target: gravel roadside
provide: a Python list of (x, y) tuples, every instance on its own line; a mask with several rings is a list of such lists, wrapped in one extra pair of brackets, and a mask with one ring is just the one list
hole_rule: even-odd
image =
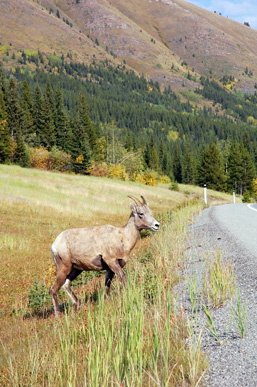
[[(216, 215), (216, 207), (210, 207), (202, 212), (188, 229), (188, 248), (186, 253), (188, 260), (183, 274), (193, 278), (197, 277), (197, 286), (199, 293), (199, 299), (201, 298), (202, 280), (206, 257), (214, 255), (218, 248), (224, 259), (232, 261), (234, 266), (238, 284), (241, 291), (241, 303), (247, 308), (247, 330), (245, 338), (241, 338), (236, 320), (232, 318), (231, 303), (227, 302), (224, 307), (214, 310), (210, 310), (219, 336), (223, 344), (219, 345), (209, 333), (206, 324), (203, 333), (202, 347), (209, 360), (209, 369), (205, 375), (204, 386), (224, 387), (222, 386), (232, 387), (257, 386), (257, 288), (257, 251), (255, 256), (243, 246), (238, 244), (232, 234), (221, 226)], [(191, 305), (186, 281), (182, 281), (177, 288), (180, 303), (185, 306), (186, 311), (190, 316)], [(203, 311), (200, 305), (198, 316), (199, 329), (203, 326), (206, 319)]]

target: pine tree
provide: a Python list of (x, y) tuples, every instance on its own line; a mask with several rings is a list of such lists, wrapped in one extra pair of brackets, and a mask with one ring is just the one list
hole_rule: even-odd
[(29, 155), (26, 148), (24, 141), (21, 135), (19, 134), (18, 133), (17, 140), (17, 147), (15, 153), (14, 160), (13, 160), (14, 162), (22, 167), (28, 167), (30, 166), (29, 159)]
[(73, 121), (71, 126), (71, 130), (69, 133), (70, 136), (69, 141), (70, 142), (69, 147), (69, 153), (71, 154), (73, 163), (73, 168), (75, 173), (85, 174), (87, 173), (87, 169), (89, 165), (89, 161), (91, 157), (90, 145), (89, 144), (88, 139), (84, 131), (79, 114)]
[(193, 158), (192, 154), (191, 149), (188, 143), (187, 143), (185, 147), (185, 149), (182, 161), (182, 182), (185, 184), (190, 184), (194, 183), (195, 179), (195, 175)]
[(11, 137), (10, 137), (8, 124), (6, 108), (4, 100), (3, 93), (2, 89), (0, 87), (0, 163), (4, 163), (8, 162), (9, 157), (10, 153), (11, 143)]
[(217, 147), (213, 143), (207, 148), (206, 148), (202, 155), (198, 168), (198, 184), (201, 185), (207, 184), (208, 188), (220, 191), (224, 191), (226, 188), (226, 180), (224, 170), (224, 166), (222, 160), (221, 155)]
[(32, 114), (32, 109), (31, 94), (30, 90), (29, 85), (26, 78), (25, 77), (22, 87), (21, 108), (22, 112), (23, 130), (23, 136), (27, 144), (34, 145), (34, 126)]
[(43, 101), (41, 113), (41, 126), (40, 141), (42, 145), (48, 148), (50, 148), (56, 145), (56, 136), (54, 122), (54, 104), (51, 85), (49, 79), (47, 81), (46, 89)]
[(253, 181), (256, 176), (256, 172), (254, 163), (251, 156), (249, 152), (244, 146), (245, 145), (241, 144), (240, 149), (241, 153), (242, 165), (242, 195), (247, 190), (251, 196), (254, 192), (254, 186)]
[(64, 109), (63, 97), (61, 92), (59, 88), (56, 90), (55, 97), (55, 102), (54, 123), (55, 127), (56, 143), (57, 147), (63, 149), (63, 151), (66, 147), (67, 135), (68, 137), (67, 128), (67, 118)]
[(6, 80), (6, 75), (3, 67), (3, 63), (1, 62), (0, 62), (0, 89), (1, 89), (3, 93), (4, 101), (6, 102), (7, 85), (5, 84), (7, 83)]
[(43, 99), (41, 91), (39, 85), (37, 84), (35, 88), (34, 94), (33, 97), (33, 104), (32, 108), (33, 116), (34, 134), (33, 145), (37, 147), (39, 147), (41, 143), (43, 128), (44, 123), (42, 115), (42, 109)]
[(173, 153), (173, 172), (175, 181), (179, 182), (177, 183), (182, 183), (182, 154), (180, 146), (178, 142), (176, 142), (175, 147)]
[(147, 144), (144, 156), (145, 161), (148, 168), (155, 170), (159, 170), (159, 158), (155, 145), (154, 137), (152, 136), (151, 136), (149, 144)]
[(10, 133), (12, 138), (17, 138), (18, 134), (22, 134), (22, 116), (20, 107), (18, 99), (18, 94), (15, 82), (13, 78), (11, 78), (9, 83), (9, 87), (7, 91), (7, 103), (6, 103), (8, 119), (8, 125), (10, 129)]
[(243, 191), (242, 178), (243, 172), (242, 161), (242, 157), (239, 145), (237, 141), (233, 141), (235, 142), (231, 145), (231, 147), (228, 160), (228, 167), (227, 188), (230, 192), (231, 191), (235, 190), (235, 192), (242, 195)]
[(131, 134), (128, 130), (126, 136), (125, 140), (125, 144), (124, 145), (127, 150), (127, 151), (131, 152), (129, 151), (133, 150), (133, 142), (131, 136)]
[(93, 158), (94, 156), (95, 149), (97, 142), (97, 137), (94, 128), (93, 124), (89, 116), (88, 111), (87, 105), (85, 97), (81, 92), (79, 96), (78, 107), (78, 117), (80, 124), (79, 126), (81, 131), (81, 134), (83, 137), (86, 136), (92, 155)]

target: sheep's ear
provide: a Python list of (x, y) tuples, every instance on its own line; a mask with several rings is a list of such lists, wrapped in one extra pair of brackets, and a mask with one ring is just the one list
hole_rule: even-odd
[(130, 203), (130, 207), (134, 215), (135, 215), (136, 211), (136, 205), (135, 207), (134, 203)]

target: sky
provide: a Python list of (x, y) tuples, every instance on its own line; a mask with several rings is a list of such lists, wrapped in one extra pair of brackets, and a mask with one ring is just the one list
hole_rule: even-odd
[(185, 0), (188, 2), (196, 5), (200, 7), (208, 10), (212, 12), (216, 11), (216, 12), (242, 23), (249, 22), (251, 27), (257, 29), (257, 0), (224, 0), (226, 1), (220, 0)]

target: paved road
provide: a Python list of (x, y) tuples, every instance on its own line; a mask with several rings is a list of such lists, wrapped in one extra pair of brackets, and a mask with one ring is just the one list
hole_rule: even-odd
[(235, 241), (243, 248), (256, 255), (256, 265), (257, 263), (257, 204), (233, 204), (227, 205), (217, 206), (213, 208), (212, 215), (215, 220), (231, 237), (235, 238)]
[[(201, 215), (197, 217), (194, 224), (189, 227), (190, 236), (189, 240), (190, 246), (189, 253), (194, 256), (195, 268), (199, 274), (199, 282), (202, 282), (201, 276), (204, 269), (204, 262), (207, 255), (215, 254), (218, 248), (222, 253), (225, 260), (231, 260), (234, 266), (238, 284), (241, 290), (241, 303), (247, 307), (247, 323), (248, 327), (246, 337), (242, 339), (240, 337), (236, 320), (231, 318), (231, 307), (229, 301), (224, 307), (212, 312), (217, 330), (224, 343), (220, 347), (211, 336), (205, 333), (203, 340), (203, 348), (209, 359), (209, 371), (206, 375), (204, 385), (210, 387), (257, 387), (257, 204), (233, 204), (211, 207), (203, 211)], [(185, 290), (183, 302), (189, 307), (189, 298)], [(201, 325), (205, 319), (204, 313), (199, 312), (199, 319)], [(190, 267), (189, 273), (193, 271)]]

